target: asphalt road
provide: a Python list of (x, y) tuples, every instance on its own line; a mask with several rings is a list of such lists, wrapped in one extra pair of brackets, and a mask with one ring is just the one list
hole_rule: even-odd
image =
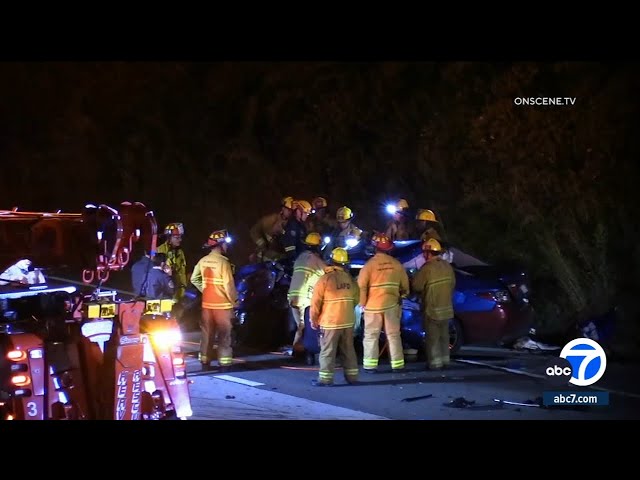
[(185, 334), (183, 348), (189, 353), (187, 361), (193, 412), (189, 420), (264, 419), (296, 419), (319, 420), (335, 419), (394, 420), (607, 420), (640, 419), (640, 386), (636, 381), (640, 369), (639, 365), (622, 365), (610, 362), (603, 377), (592, 387), (571, 387), (571, 391), (588, 392), (609, 392), (609, 406), (547, 407), (500, 404), (496, 399), (528, 404), (533, 403), (547, 391), (558, 391), (544, 376), (544, 367), (557, 353), (533, 353), (494, 348), (463, 348), (449, 369), (441, 372), (426, 371), (422, 362), (409, 360), (404, 373), (392, 373), (389, 364), (383, 360), (378, 374), (360, 374), (360, 385), (347, 385), (337, 369), (335, 386), (319, 388), (311, 385), (311, 380), (317, 377), (317, 367), (308, 367), (278, 352), (263, 353), (235, 351), (233, 371), (223, 374), (213, 371), (203, 373), (195, 356), (198, 348), (199, 333)]

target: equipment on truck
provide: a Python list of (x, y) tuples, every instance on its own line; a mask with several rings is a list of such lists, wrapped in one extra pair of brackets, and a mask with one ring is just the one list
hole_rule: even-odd
[(158, 226), (153, 212), (140, 202), (122, 202), (117, 210), (106, 205), (86, 205), (81, 213), (22, 212), (17, 209), (0, 211), (0, 271), (4, 271), (22, 259), (30, 259), (32, 267), (48, 272), (64, 270), (81, 271), (84, 284), (98, 280), (98, 288), (48, 281), (44, 284), (27, 284), (10, 280), (0, 287), (0, 418), (33, 420), (46, 419), (147, 419), (186, 418), (192, 415), (185, 361), (180, 345), (180, 329), (171, 314), (173, 303), (171, 299), (119, 299), (116, 291), (102, 290), (101, 286), (109, 277), (110, 272), (122, 270), (129, 264), (134, 244), (139, 244), (148, 252), (155, 252)]

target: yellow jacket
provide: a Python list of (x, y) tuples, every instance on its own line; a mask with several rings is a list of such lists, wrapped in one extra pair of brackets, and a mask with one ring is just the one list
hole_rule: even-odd
[(191, 282), (202, 294), (202, 308), (217, 310), (226, 310), (234, 308), (237, 303), (237, 292), (234, 281), (232, 267), (227, 257), (215, 251), (213, 251), (199, 260), (194, 269), (191, 278)]
[(456, 282), (453, 269), (449, 263), (441, 257), (438, 256), (431, 259), (423, 265), (413, 278), (412, 285), (412, 289), (421, 295), (422, 309), (427, 317), (436, 320), (447, 320), (454, 317), (452, 298)]
[(335, 329), (349, 328), (355, 326), (355, 310), (359, 297), (359, 289), (357, 284), (350, 275), (343, 268), (336, 266), (325, 267), (325, 273), (318, 281), (313, 292), (310, 311), (310, 321), (318, 323), (322, 328), (330, 330)]
[(288, 294), (288, 299), (291, 305), (297, 306), (303, 309), (310, 305), (314, 287), (322, 275), (324, 275), (324, 270), (327, 266), (325, 262), (316, 254), (310, 251), (304, 251), (299, 255), (294, 264), (293, 269), (293, 273)]
[(171, 269), (173, 282), (175, 287), (174, 297), (177, 302), (183, 298), (187, 284), (186, 259), (183, 248), (173, 249), (168, 242), (166, 242), (157, 247), (157, 253), (161, 253), (165, 254), (167, 259), (166, 262)]
[(401, 298), (407, 295), (409, 291), (409, 280), (405, 269), (398, 260), (383, 252), (378, 252), (364, 264), (358, 277), (358, 283), (360, 290), (360, 305), (364, 306), (366, 312), (381, 312), (393, 308), (401, 303)]

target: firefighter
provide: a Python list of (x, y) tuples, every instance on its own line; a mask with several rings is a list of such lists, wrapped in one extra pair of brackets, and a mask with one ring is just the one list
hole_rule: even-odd
[(427, 368), (434, 370), (438, 370), (449, 365), (450, 361), (449, 340), (449, 322), (454, 316), (452, 300), (453, 292), (456, 283), (453, 269), (449, 263), (443, 259), (441, 255), (443, 250), (438, 240), (431, 238), (423, 243), (422, 248), (426, 262), (415, 275), (412, 281), (412, 290), (420, 295), (422, 311), (425, 325), (426, 338)]
[(157, 248), (157, 253), (161, 253), (166, 255), (166, 265), (171, 271), (171, 275), (174, 286), (174, 301), (179, 302), (183, 299), (187, 285), (187, 267), (185, 254), (181, 246), (184, 234), (184, 228), (183, 223), (175, 222), (167, 225), (164, 230), (166, 241)]
[(302, 252), (297, 258), (293, 266), (293, 273), (288, 294), (288, 298), (292, 314), (294, 318), (297, 328), (293, 342), (293, 350), (290, 354), (303, 351), (302, 342), (304, 326), (305, 310), (309, 307), (314, 287), (316, 283), (324, 273), (324, 270), (327, 265), (320, 257), (321, 236), (316, 232), (310, 232), (304, 240), (307, 250)]
[(329, 257), (331, 251), (335, 248), (351, 248), (358, 242), (363, 239), (363, 231), (353, 224), (354, 213), (348, 206), (341, 206), (336, 213), (336, 218), (337, 226), (328, 236), (328, 241), (325, 247), (325, 258)]
[(301, 253), (305, 250), (304, 240), (307, 234), (305, 223), (312, 210), (311, 204), (307, 201), (303, 200), (295, 200), (293, 204), (293, 214), (284, 227), (284, 233), (282, 239), (282, 243), (284, 247), (285, 255), (288, 260), (294, 260)]
[(284, 226), (291, 217), (293, 212), (293, 198), (289, 196), (282, 198), (280, 211), (266, 215), (258, 220), (250, 229), (250, 236), (256, 247), (255, 253), (251, 256), (250, 261), (277, 261), (285, 255), (281, 245), (279, 244), (279, 240), (284, 231)]
[(210, 253), (199, 260), (194, 268), (191, 278), (191, 282), (202, 294), (202, 311), (201, 330), (202, 334), (199, 359), (204, 371), (208, 371), (212, 360), (214, 339), (217, 335), (218, 355), (218, 362), (221, 371), (227, 370), (232, 364), (232, 348), (231, 344), (232, 324), (234, 309), (237, 305), (237, 295), (231, 263), (225, 255), (231, 240), (226, 230), (216, 230), (210, 234), (206, 244), (210, 249)]
[(405, 199), (401, 199), (394, 205), (387, 206), (387, 211), (393, 214), (393, 219), (389, 221), (386, 227), (385, 234), (391, 241), (399, 241), (411, 239), (413, 232), (409, 222), (409, 204)]
[(306, 222), (306, 227), (308, 232), (318, 232), (323, 237), (330, 234), (335, 229), (337, 225), (334, 219), (329, 216), (327, 212), (328, 205), (327, 200), (323, 197), (316, 197), (311, 201), (312, 211)]
[(401, 301), (409, 292), (409, 279), (406, 271), (399, 261), (387, 254), (394, 246), (390, 239), (384, 234), (377, 233), (371, 238), (375, 248), (375, 254), (363, 266), (358, 277), (358, 283), (360, 290), (360, 307), (364, 309), (364, 336), (363, 345), (364, 351), (363, 366), (365, 372), (373, 373), (377, 370), (379, 355), (379, 343), (380, 333), (383, 325), (388, 342), (392, 371), (402, 370), (405, 365), (403, 349), (400, 333)]
[(418, 232), (422, 232), (420, 239), (423, 243), (424, 242), (432, 238), (439, 241), (442, 248), (441, 258), (450, 263), (453, 263), (453, 251), (447, 247), (446, 237), (441, 223), (437, 220), (433, 211), (426, 209), (420, 209), (416, 217), (416, 225)]
[(326, 386), (333, 385), (336, 355), (340, 352), (345, 380), (350, 384), (355, 384), (358, 380), (358, 362), (354, 344), (353, 333), (355, 322), (355, 308), (359, 300), (360, 295), (358, 285), (347, 271), (349, 260), (347, 250), (340, 248), (335, 248), (331, 254), (331, 266), (325, 267), (325, 274), (319, 279), (313, 292), (310, 310), (310, 324), (313, 329), (320, 329), (320, 341), (319, 370), (318, 379), (311, 382), (316, 386)]
[(416, 216), (416, 225), (417, 231), (421, 233), (420, 240), (423, 242), (431, 238), (442, 241), (443, 239), (439, 232), (439, 224), (433, 211), (428, 209), (420, 209)]

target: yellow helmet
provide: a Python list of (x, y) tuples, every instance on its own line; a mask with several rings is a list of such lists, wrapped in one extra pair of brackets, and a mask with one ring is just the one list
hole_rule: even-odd
[(409, 205), (406, 199), (401, 199), (397, 202), (396, 206), (396, 210), (401, 211), (403, 211), (409, 209)]
[(343, 264), (347, 264), (349, 261), (349, 259), (347, 251), (343, 248), (338, 247), (333, 250), (331, 254), (331, 260), (335, 263)]
[(416, 220), (423, 221), (428, 221), (437, 222), (435, 215), (433, 211), (428, 209), (420, 209), (416, 217)]
[(293, 208), (296, 209), (301, 209), (304, 213), (309, 214), (311, 213), (312, 208), (311, 204), (307, 201), (303, 200), (295, 200), (293, 204)]
[(293, 197), (288, 196), (283, 198), (282, 197), (281, 206), (285, 208), (293, 209), (293, 205), (294, 201)]
[(315, 197), (311, 202), (314, 209), (326, 208), (328, 205), (327, 200), (323, 197)]
[(439, 253), (437, 252), (442, 252), (442, 247), (439, 241), (433, 238), (429, 239), (423, 243), (422, 248), (423, 251), (429, 251)]
[(316, 232), (310, 232), (306, 237), (304, 241), (305, 244), (309, 246), (320, 246), (322, 242), (322, 240), (320, 234)]
[(352, 210), (348, 207), (347, 206), (343, 206), (338, 209), (336, 213), (336, 220), (339, 222), (343, 222), (353, 218), (353, 214)]

